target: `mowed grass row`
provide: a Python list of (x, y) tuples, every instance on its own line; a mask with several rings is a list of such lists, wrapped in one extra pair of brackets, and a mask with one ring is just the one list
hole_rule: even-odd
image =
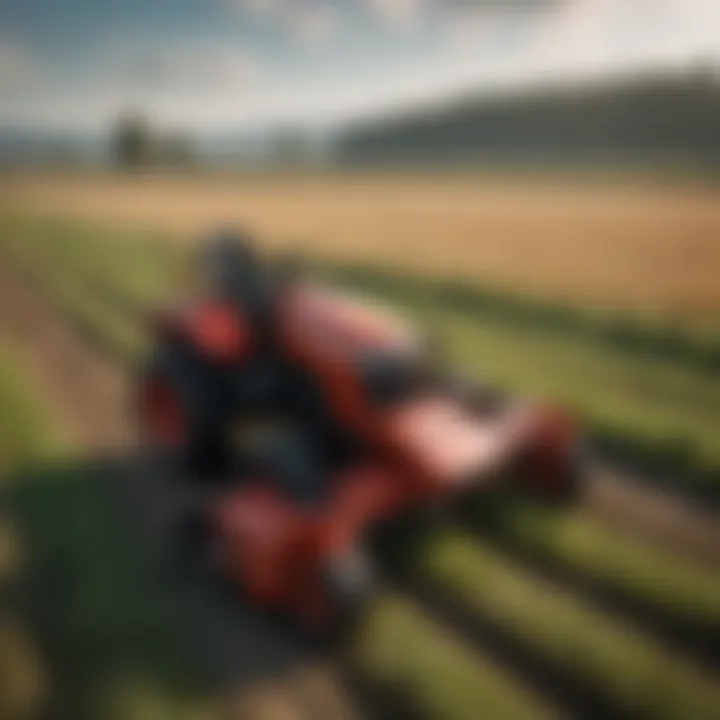
[(0, 262), (4, 261), (13, 263), (13, 270), (40, 290), (72, 323), (75, 330), (108, 353), (129, 362), (136, 354), (142, 339), (142, 330), (135, 319), (92, 286), (77, 280), (82, 276), (72, 264), (56, 253), (57, 245), (26, 241), (22, 238), (10, 238), (0, 249)]
[(546, 582), (513, 563), (506, 557), (460, 533), (437, 534), (416, 554), (416, 571), (424, 577), (429, 577), (445, 591), (457, 596), (457, 601), (535, 653), (541, 652), (548, 665), (578, 679), (583, 685), (600, 689), (624, 716), (673, 720), (684, 719), (716, 718), (720, 709), (720, 690), (713, 670), (704, 670), (676, 655), (669, 654), (664, 646), (648, 635), (638, 632), (631, 624), (602, 612), (579, 600), (562, 588)]
[[(205, 718), (210, 704), (200, 693), (198, 668), (188, 667), (186, 649), (177, 643), (184, 634), (179, 619), (170, 612), (172, 601), (153, 582), (148, 583), (147, 564), (138, 560), (138, 538), (128, 538), (132, 531), (114, 514), (102, 476), (114, 470), (100, 462), (85, 465), (72, 463), (31, 471), (15, 479), (14, 509), (34, 534), (33, 554), (42, 561), (37, 598), (47, 597), (52, 584), (64, 589), (53, 593), (52, 609), (41, 602), (37, 612), (47, 626), (54, 664), (64, 668), (62, 679), (73, 711), (82, 706), (88, 717), (133, 718), (152, 712), (152, 718)], [(450, 639), (409, 602), (391, 598), (380, 602), (372, 624), (357, 646), (357, 659), (366, 674), (412, 695), (428, 716), (440, 720), (474, 720), (479, 712), (486, 717), (537, 720), (552, 717), (544, 699), (532, 694), (508, 672), (496, 668), (489, 658)], [(104, 349), (117, 352), (121, 361), (128, 360), (126, 340), (111, 337), (121, 327), (124, 337), (133, 320), (103, 304), (103, 300), (82, 283), (92, 265), (43, 254), (25, 245), (6, 245), (6, 259), (18, 260), (34, 279), (42, 281), (47, 295), (77, 328), (100, 340)], [(108, 279), (121, 277), (114, 262), (106, 255)], [(135, 356), (140, 345), (133, 343)]]
[[(527, 543), (564, 565), (595, 578), (632, 598), (684, 618), (688, 625), (705, 629), (710, 633), (717, 632), (720, 611), (717, 601), (720, 596), (717, 578), (709, 572), (695, 568), (627, 538), (616, 536), (612, 530), (577, 516), (565, 518), (547, 516), (538, 506), (527, 505), (517, 522), (509, 520), (503, 532), (514, 534), (514, 541)], [(590, 611), (582, 616), (587, 623), (586, 632), (588, 637), (594, 637), (593, 626), (598, 618), (608, 618), (603, 614)], [(627, 647), (619, 633), (614, 633), (608, 642), (616, 647), (618, 657), (633, 650)], [(517, 574), (516, 582), (527, 584), (529, 603), (533, 597), (531, 591), (534, 584), (525, 577), (520, 568), (512, 571)], [(555, 659), (571, 676), (575, 671), (573, 657)], [(548, 632), (563, 637), (564, 627), (561, 621), (548, 624)], [(633, 676), (639, 688), (646, 684), (647, 678), (640, 661), (640, 671)], [(606, 673), (624, 675), (623, 666), (607, 662)], [(596, 663), (605, 664), (610, 656), (600, 651)], [(99, 243), (105, 253), (121, 252)], [(586, 648), (587, 654), (594, 655), (594, 649), (591, 643)], [(483, 552), (488, 549), (477, 543), (473, 546)], [(616, 691), (610, 683), (607, 689), (612, 696)], [(523, 625), (519, 623), (521, 639), (524, 632)], [(470, 572), (467, 582), (472, 582), (474, 576)], [(107, 269), (115, 266), (105, 263)], [(639, 635), (641, 644), (645, 636)], [(677, 676), (685, 677), (681, 670)], [(118, 282), (108, 278), (107, 282)], [(483, 586), (480, 578), (478, 587)]]
[(387, 292), (411, 296), (427, 296), (434, 305), (465, 315), (493, 317), (515, 327), (541, 329), (544, 333), (590, 344), (601, 352), (608, 351), (632, 357), (659, 358), (695, 371), (717, 375), (720, 371), (720, 326), (717, 320), (694, 326), (670, 325), (660, 317), (646, 313), (641, 316), (565, 304), (544, 302), (538, 298), (530, 298), (450, 278), (431, 278), (406, 274), (402, 275), (367, 265), (334, 265), (323, 263), (326, 270), (346, 283), (374, 287), (381, 295)]
[[(50, 430), (46, 409), (26, 374), (21, 369), (20, 361), (14, 357), (10, 349), (0, 346), (0, 477), (5, 478), (11, 475), (16, 469), (34, 461), (51, 451), (59, 441)], [(1, 490), (5, 483), (0, 483)]]
[(584, 514), (541, 505), (529, 498), (499, 493), (493, 497), (476, 498), (466, 512), (479, 533), (506, 549), (519, 551), (522, 557), (539, 559), (542, 566), (552, 568), (571, 583), (575, 577), (592, 593), (608, 594), (620, 604), (634, 608), (637, 614), (658, 618), (658, 624), (670, 624), (716, 652), (720, 651), (720, 574), (700, 567), (692, 561), (673, 556), (645, 542), (614, 531), (601, 522)]
[(541, 701), (532, 693), (517, 683), (507, 672), (481, 651), (472, 648), (460, 637), (422, 612), (411, 598), (391, 594), (383, 598), (371, 616), (365, 631), (355, 644), (354, 653), (365, 673), (406, 693), (430, 720), (449, 718), (512, 720), (523, 718), (558, 718), (558, 710)]

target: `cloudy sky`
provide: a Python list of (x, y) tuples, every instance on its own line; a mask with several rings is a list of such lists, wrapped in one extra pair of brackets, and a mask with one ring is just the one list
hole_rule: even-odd
[(680, 65), (701, 57), (720, 59), (720, 0), (0, 0), (0, 125), (17, 124), (63, 128), (100, 128), (124, 108), (141, 108), (162, 123), (210, 130), (249, 127), (281, 121), (330, 124), (405, 102), (437, 97), (465, 87), (484, 88), (564, 77), (583, 76), (659, 64)]

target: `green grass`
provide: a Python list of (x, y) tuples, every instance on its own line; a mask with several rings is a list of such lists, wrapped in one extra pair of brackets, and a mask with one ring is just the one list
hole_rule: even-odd
[(490, 317), (518, 329), (533, 329), (558, 338), (564, 337), (591, 345), (601, 352), (609, 351), (628, 357), (662, 359), (692, 371), (716, 374), (720, 371), (720, 326), (717, 321), (671, 325), (662, 319), (646, 313), (634, 315), (565, 304), (543, 302), (540, 298), (530, 298), (521, 293), (512, 296), (508, 291), (449, 278), (425, 278), (413, 275), (403, 275), (376, 267), (361, 265), (333, 264), (323, 261), (319, 267), (326, 274), (346, 284), (361, 286), (377, 294), (410, 298), (412, 303), (427, 302), (450, 313), (473, 317)]
[(15, 469), (36, 460), (55, 446), (55, 441), (49, 427), (43, 405), (25, 372), (21, 371), (19, 362), (7, 349), (0, 349), (0, 477), (5, 476)]
[(409, 600), (397, 597), (389, 597), (382, 600), (356, 650), (361, 664), (369, 675), (378, 677), (408, 693), (418, 706), (425, 709), (428, 717), (449, 720), (475, 720), (479, 718), (491, 718), (495, 720), (517, 720), (555, 717), (552, 713), (520, 685), (509, 678), (507, 674), (462, 643), (462, 638), (454, 637), (423, 615)]
[(699, 637), (714, 637), (720, 640), (720, 575), (683, 558), (671, 555), (624, 533), (614, 532), (605, 525), (587, 516), (543, 506), (527, 499), (497, 497), (478, 500), (476, 522), (489, 536), (520, 550), (530, 557), (539, 557), (574, 576), (591, 581), (594, 586), (611, 591), (612, 595), (655, 614)]
[[(663, 435), (673, 436), (663, 423), (692, 427), (706, 448), (715, 448), (714, 429), (720, 438), (720, 387), (667, 361), (652, 362), (634, 357), (597, 355), (582, 343), (575, 345), (564, 339), (548, 338), (540, 331), (505, 329), (492, 320), (459, 318), (429, 304), (417, 304), (408, 310), (423, 323), (441, 325), (456, 357), (478, 372), (522, 391), (556, 396), (576, 405), (589, 404), (606, 408), (607, 417), (621, 416), (640, 425), (651, 416)], [(625, 595), (677, 615), (690, 626), (716, 628), (718, 608), (707, 601), (719, 588), (713, 574), (684, 565), (586, 518), (552, 516), (528, 505), (523, 508), (524, 522), (506, 522), (505, 535), (610, 586)], [(104, 287), (126, 291), (133, 285), (134, 269), (142, 269), (144, 285), (152, 285), (151, 270), (158, 288), (170, 287), (170, 277), (178, 274), (178, 254), (171, 248), (158, 249), (156, 238), (143, 243), (131, 232), (127, 239), (114, 234), (80, 235), (67, 259), (57, 250), (66, 246), (68, 230), (63, 227), (57, 236), (41, 225), (42, 233), (29, 232), (27, 225), (24, 248), (34, 246), (33, 262), (42, 269), (48, 287), (60, 305), (72, 315), (88, 318), (94, 333), (103, 337), (106, 346), (120, 348), (119, 355), (125, 358), (139, 348), (139, 338), (127, 342), (129, 320), (119, 308), (99, 302), (86, 286), (91, 263), (94, 282)], [(57, 294), (58, 276), (62, 276), (75, 293), (71, 302)], [(88, 258), (81, 263), (74, 259), (87, 246)], [(150, 247), (151, 261), (145, 261), (145, 248)], [(54, 263), (47, 259), (53, 252)], [(104, 317), (98, 310), (105, 306)], [(166, 256), (166, 264), (157, 260)]]
[(417, 570), (458, 595), (461, 602), (498, 626), (528, 647), (541, 652), (549, 664), (598, 688), (620, 708), (643, 716), (671, 720), (698, 720), (715, 718), (720, 704), (720, 692), (712, 672), (704, 674), (679, 656), (671, 655), (655, 640), (622, 621), (597, 610), (559, 588), (533, 576), (504, 557), (458, 533), (434, 537), (419, 555)]
[(183, 266), (179, 261), (180, 253), (173, 251), (167, 243), (162, 242), (163, 236), (128, 230), (113, 230), (105, 228), (100, 232), (96, 227), (60, 220), (48, 220), (23, 216), (5, 215), (0, 218), (3, 234), (3, 244), (15, 254), (20, 253), (39, 262), (48, 263), (71, 270), (95, 281), (96, 287), (103, 289), (110, 295), (120, 294), (138, 304), (149, 304), (161, 297), (169, 290), (173, 282), (182, 276)]
[[(142, 328), (137, 325), (136, 318), (129, 316), (126, 309), (120, 307), (100, 291), (104, 286), (101, 275), (97, 287), (90, 286), (84, 280), (88, 277), (81, 269), (65, 259), (58, 251), (62, 246), (59, 240), (49, 242), (34, 240), (13, 241), (6, 243), (1, 256), (5, 258), (39, 289), (70, 321), (75, 330), (111, 354), (126, 360), (130, 359), (142, 342)], [(123, 277), (115, 272), (116, 263), (114, 257), (108, 257), (107, 277)]]
[(2, 511), (0, 522), (0, 716), (9, 717), (42, 698), (53, 685), (52, 706), (79, 720), (101, 718), (199, 718), (207, 704), (197, 686), (197, 670), (186, 665), (187, 652), (178, 646), (183, 624), (168, 611), (172, 604), (145, 560), (145, 551), (125, 519), (120, 517), (104, 484), (101, 469), (68, 459), (73, 452), (64, 442), (62, 428), (19, 360), (5, 347), (0, 353), (0, 468)]
[[(178, 708), (185, 708), (186, 714), (177, 713), (176, 717), (200, 717), (200, 709), (207, 704), (201, 676), (187, 648), (182, 645), (183, 627), (181, 619), (174, 614), (169, 588), (155, 574), (140, 538), (114, 505), (105, 480), (112, 469), (103, 470), (103, 462), (56, 461), (15, 476), (8, 493), (9, 506), (22, 527), (32, 564), (24, 591), (26, 610), (31, 612), (56, 683), (53, 705), (78, 719), (156, 717), (171, 717)], [(122, 701), (124, 712), (120, 715), (117, 704)], [(149, 716), (150, 707), (159, 714)]]
[[(487, 317), (472, 318), (417, 298), (409, 312), (423, 322), (442, 326), (455, 355), (480, 375), (525, 392), (561, 397), (599, 425), (636, 436), (710, 464), (717, 462), (715, 432), (720, 428), (720, 390), (706, 375), (667, 358), (657, 359), (608, 350), (592, 344)], [(464, 601), (527, 643), (540, 648), (554, 665), (599, 684), (623, 708), (647, 707), (652, 718), (706, 718), (718, 697), (681, 657), (668, 657), (654, 640), (629, 628), (616, 619), (514, 567), (483, 543), (461, 541), (453, 535), (440, 539), (424, 558), (423, 571), (457, 589)], [(494, 516), (497, 536), (529, 549), (640, 604), (678, 618), (695, 631), (718, 632), (720, 582), (712, 572), (680, 561), (582, 516), (562, 515), (528, 504), (515, 506), (510, 517)], [(152, 251), (157, 258), (167, 252), (167, 265), (144, 262), (144, 244), (125, 246), (117, 234), (86, 235), (83, 242), (92, 246), (87, 258), (57, 255), (51, 264), (45, 258), (46, 244), (64, 243), (50, 232), (35, 247), (35, 262), (44, 270), (48, 291), (70, 317), (83, 317), (109, 347), (126, 346), (119, 354), (134, 354), (139, 341), (118, 342), (117, 327), (129, 323), (126, 311), (97, 291), (98, 285), (132, 297), (152, 298), (152, 274), (157, 274), (156, 287), (167, 288), (179, 258), (169, 249)], [(430, 639), (435, 631), (412, 614), (391, 614), (364, 652), (402, 684), (416, 683), (425, 701), (450, 718), (460, 717), (474, 688), (466, 667), (484, 667), (484, 661), (444, 639), (439, 644)], [(381, 298), (403, 306), (408, 296), (385, 292)], [(59, 295), (60, 275), (76, 295)], [(103, 307), (109, 317), (87, 315), (87, 307)], [(145, 290), (136, 289), (135, 272), (144, 277)], [(505, 700), (488, 699), (489, 707), (505, 707)], [(438, 664), (427, 661), (428, 653), (438, 653)]]

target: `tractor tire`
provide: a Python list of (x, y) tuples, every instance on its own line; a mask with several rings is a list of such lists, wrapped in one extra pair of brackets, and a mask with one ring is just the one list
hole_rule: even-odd
[(218, 540), (206, 518), (198, 513), (185, 519), (180, 526), (176, 538), (176, 553), (177, 569), (180, 574), (213, 590), (216, 595), (224, 601), (235, 602), (243, 589), (228, 579), (220, 556)]
[(160, 348), (145, 370), (141, 383), (140, 411), (141, 419), (150, 449), (182, 477), (203, 481), (221, 478), (229, 463), (229, 455), (222, 430), (223, 407), (221, 391), (211, 369), (188, 347), (180, 343), (170, 343)]
[(209, 526), (201, 516), (197, 515), (188, 518), (181, 524), (177, 536), (177, 554), (182, 568), (196, 570), (200, 567), (204, 570), (210, 568), (209, 555), (209, 549), (211, 538)]
[(370, 609), (372, 601), (377, 594), (378, 584), (374, 568), (366, 555), (359, 551), (350, 554), (325, 569), (322, 580), (322, 589), (327, 601), (329, 616), (318, 632), (316, 628), (311, 629), (314, 639), (325, 648), (336, 650), (352, 639), (361, 629)]

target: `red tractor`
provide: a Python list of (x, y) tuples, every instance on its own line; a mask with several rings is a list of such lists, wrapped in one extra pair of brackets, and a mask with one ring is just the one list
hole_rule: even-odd
[(373, 586), (373, 560), (366, 552), (371, 537), (404, 518), (428, 516), (428, 509), (451, 506), (471, 495), (509, 481), (550, 500), (574, 497), (579, 481), (577, 425), (559, 410), (506, 399), (481, 387), (460, 383), (430, 359), (426, 342), (407, 325), (373, 307), (294, 274), (274, 272), (243, 240), (227, 236), (210, 243), (202, 256), (207, 287), (202, 295), (158, 315), (154, 330), (158, 347), (141, 384), (140, 409), (147, 442), (174, 462), (179, 471), (206, 484), (205, 500), (185, 526), (182, 543), (198, 552), (238, 591), (263, 607), (285, 613), (313, 632), (333, 635), (359, 615)]

